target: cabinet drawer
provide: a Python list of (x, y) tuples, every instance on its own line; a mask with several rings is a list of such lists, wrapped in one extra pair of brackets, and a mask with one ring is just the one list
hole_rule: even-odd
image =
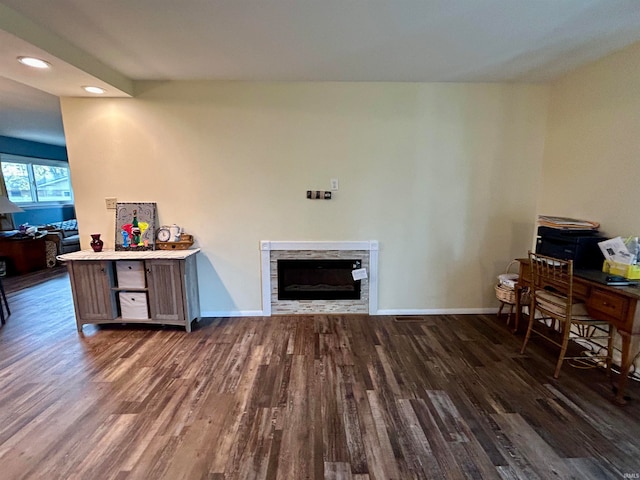
[(593, 310), (593, 316), (599, 316), (606, 320), (610, 320), (620, 324), (622, 318), (626, 318), (626, 314), (628, 309), (628, 300), (624, 297), (613, 295), (604, 290), (593, 288), (588, 301), (588, 306), (590, 310)]
[(120, 305), (121, 309), (121, 315), (122, 319), (149, 319), (147, 296), (145, 292), (119, 292)]
[(145, 276), (144, 265), (143, 261), (116, 261), (117, 284), (119, 288), (146, 288)]

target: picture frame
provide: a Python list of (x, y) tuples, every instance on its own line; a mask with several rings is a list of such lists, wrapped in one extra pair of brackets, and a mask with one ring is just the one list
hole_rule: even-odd
[(155, 202), (117, 202), (116, 207), (115, 251), (138, 251), (155, 250), (155, 240), (156, 220), (157, 210)]

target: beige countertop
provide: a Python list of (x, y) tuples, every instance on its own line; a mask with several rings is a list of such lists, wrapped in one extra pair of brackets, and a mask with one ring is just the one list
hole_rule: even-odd
[(85, 261), (108, 260), (140, 260), (163, 259), (184, 259), (199, 252), (200, 248), (180, 250), (164, 250), (142, 251), (138, 252), (134, 251), (126, 251), (104, 250), (101, 252), (94, 252), (91, 250), (84, 250), (60, 255), (55, 258), (61, 261)]

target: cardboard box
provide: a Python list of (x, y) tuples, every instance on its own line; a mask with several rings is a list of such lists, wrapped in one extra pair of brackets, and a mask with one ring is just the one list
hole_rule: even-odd
[(615, 275), (619, 275), (631, 280), (640, 279), (640, 265), (628, 265), (609, 261), (605, 260), (603, 264), (603, 272), (609, 273)]

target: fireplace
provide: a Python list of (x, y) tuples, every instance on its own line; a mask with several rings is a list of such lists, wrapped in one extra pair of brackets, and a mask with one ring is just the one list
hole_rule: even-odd
[[(260, 241), (262, 273), (262, 297), (263, 315), (337, 314), (373, 314), (377, 311), (378, 241)], [(286, 275), (292, 278), (282, 281), (279, 266), (283, 260), (300, 262), (313, 261), (315, 262), (298, 264), (299, 270), (305, 270), (311, 265), (316, 265), (314, 275), (321, 278), (310, 281), (299, 276), (301, 272), (294, 269)], [(368, 274), (361, 280), (354, 282), (351, 272), (356, 268)], [(334, 295), (342, 298), (318, 298), (327, 295), (328, 284)], [(285, 299), (280, 295), (303, 295), (306, 298)], [(284, 294), (279, 291), (284, 287)], [(285, 283), (291, 284), (288, 288)]]
[(352, 279), (352, 270), (361, 268), (363, 262), (358, 259), (279, 259), (277, 262), (278, 300), (353, 300), (360, 299), (361, 289), (361, 281)]

